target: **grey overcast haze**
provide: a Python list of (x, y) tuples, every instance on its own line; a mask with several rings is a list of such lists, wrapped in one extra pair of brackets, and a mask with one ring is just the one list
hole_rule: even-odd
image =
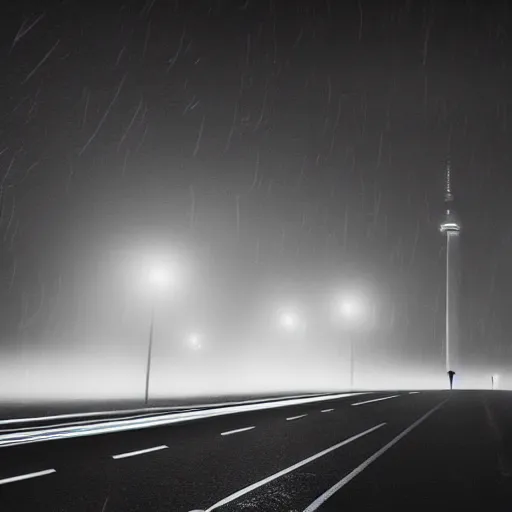
[[(437, 388), (447, 386), (444, 364), (445, 239), (438, 229), (442, 219), (445, 169), (451, 164), (453, 191), (462, 227), (460, 238), (460, 387), (486, 387), (491, 374), (502, 374), (501, 387), (511, 387), (507, 374), (512, 365), (511, 262), (512, 83), (511, 2), (378, 0), (193, 0), (19, 1), (1, 5), (0, 21), (0, 401), (143, 398), (150, 313), (154, 303), (153, 363), (150, 389), (153, 397), (345, 389), (349, 387), (348, 338), (355, 346), (355, 387), (360, 389)], [(332, 319), (332, 298), (349, 291), (365, 298), (365, 320), (353, 333)], [(152, 298), (144, 268), (154, 260), (173, 267), (173, 287)]]

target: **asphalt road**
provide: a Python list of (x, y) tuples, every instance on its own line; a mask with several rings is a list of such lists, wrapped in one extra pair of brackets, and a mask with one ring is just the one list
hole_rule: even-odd
[[(0, 448), (0, 511), (182, 512), (200, 510), (276, 512), (302, 511), (421, 510), (512, 510), (512, 395), (507, 392), (440, 391), (415, 393), (402, 392), (352, 396), (339, 399), (229, 415), (149, 429)], [(26, 480), (10, 481), (14, 477), (44, 472)]]

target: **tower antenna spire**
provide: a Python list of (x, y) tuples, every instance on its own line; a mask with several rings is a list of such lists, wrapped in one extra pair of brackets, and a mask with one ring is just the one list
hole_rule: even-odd
[(445, 191), (445, 202), (449, 202), (453, 201), (453, 198), (451, 184), (451, 161), (450, 156), (448, 156), (446, 166), (446, 170)]

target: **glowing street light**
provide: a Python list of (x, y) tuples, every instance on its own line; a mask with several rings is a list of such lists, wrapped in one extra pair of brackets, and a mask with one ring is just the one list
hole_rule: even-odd
[(299, 319), (296, 313), (292, 311), (281, 311), (278, 318), (279, 324), (284, 330), (291, 333), (297, 331), (299, 324)]
[[(347, 330), (351, 330), (355, 327), (360, 327), (368, 321), (369, 317), (369, 308), (366, 300), (359, 294), (348, 294), (338, 298), (335, 304), (335, 313), (337, 318), (342, 321), (344, 326)], [(350, 361), (350, 389), (354, 388), (355, 353), (354, 336), (352, 332), (349, 333)]]
[(146, 372), (145, 393), (145, 403), (147, 406), (149, 399), (149, 388), (151, 369), (154, 323), (155, 301), (157, 293), (168, 289), (171, 285), (175, 285), (176, 281), (176, 275), (173, 273), (174, 269), (161, 263), (149, 266), (147, 274), (147, 281), (151, 288), (152, 295), (150, 321), (149, 337)]
[(194, 350), (200, 350), (202, 347), (202, 340), (201, 336), (197, 333), (192, 333), (188, 336), (187, 340), (189, 347)]
[(171, 274), (170, 269), (162, 265), (154, 265), (148, 269), (148, 279), (149, 283), (153, 288), (154, 290), (166, 288), (170, 284), (171, 278)]
[(355, 295), (344, 297), (338, 300), (337, 307), (337, 313), (344, 323), (354, 325), (364, 323), (368, 318), (367, 306), (361, 297)]

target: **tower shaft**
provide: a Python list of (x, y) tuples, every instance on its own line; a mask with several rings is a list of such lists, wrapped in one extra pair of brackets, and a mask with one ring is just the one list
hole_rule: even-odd
[(446, 371), (453, 370), (457, 371), (458, 361), (459, 335), (458, 309), (459, 304), (459, 253), (459, 232), (449, 231), (446, 234), (446, 312), (445, 317), (446, 367)]

